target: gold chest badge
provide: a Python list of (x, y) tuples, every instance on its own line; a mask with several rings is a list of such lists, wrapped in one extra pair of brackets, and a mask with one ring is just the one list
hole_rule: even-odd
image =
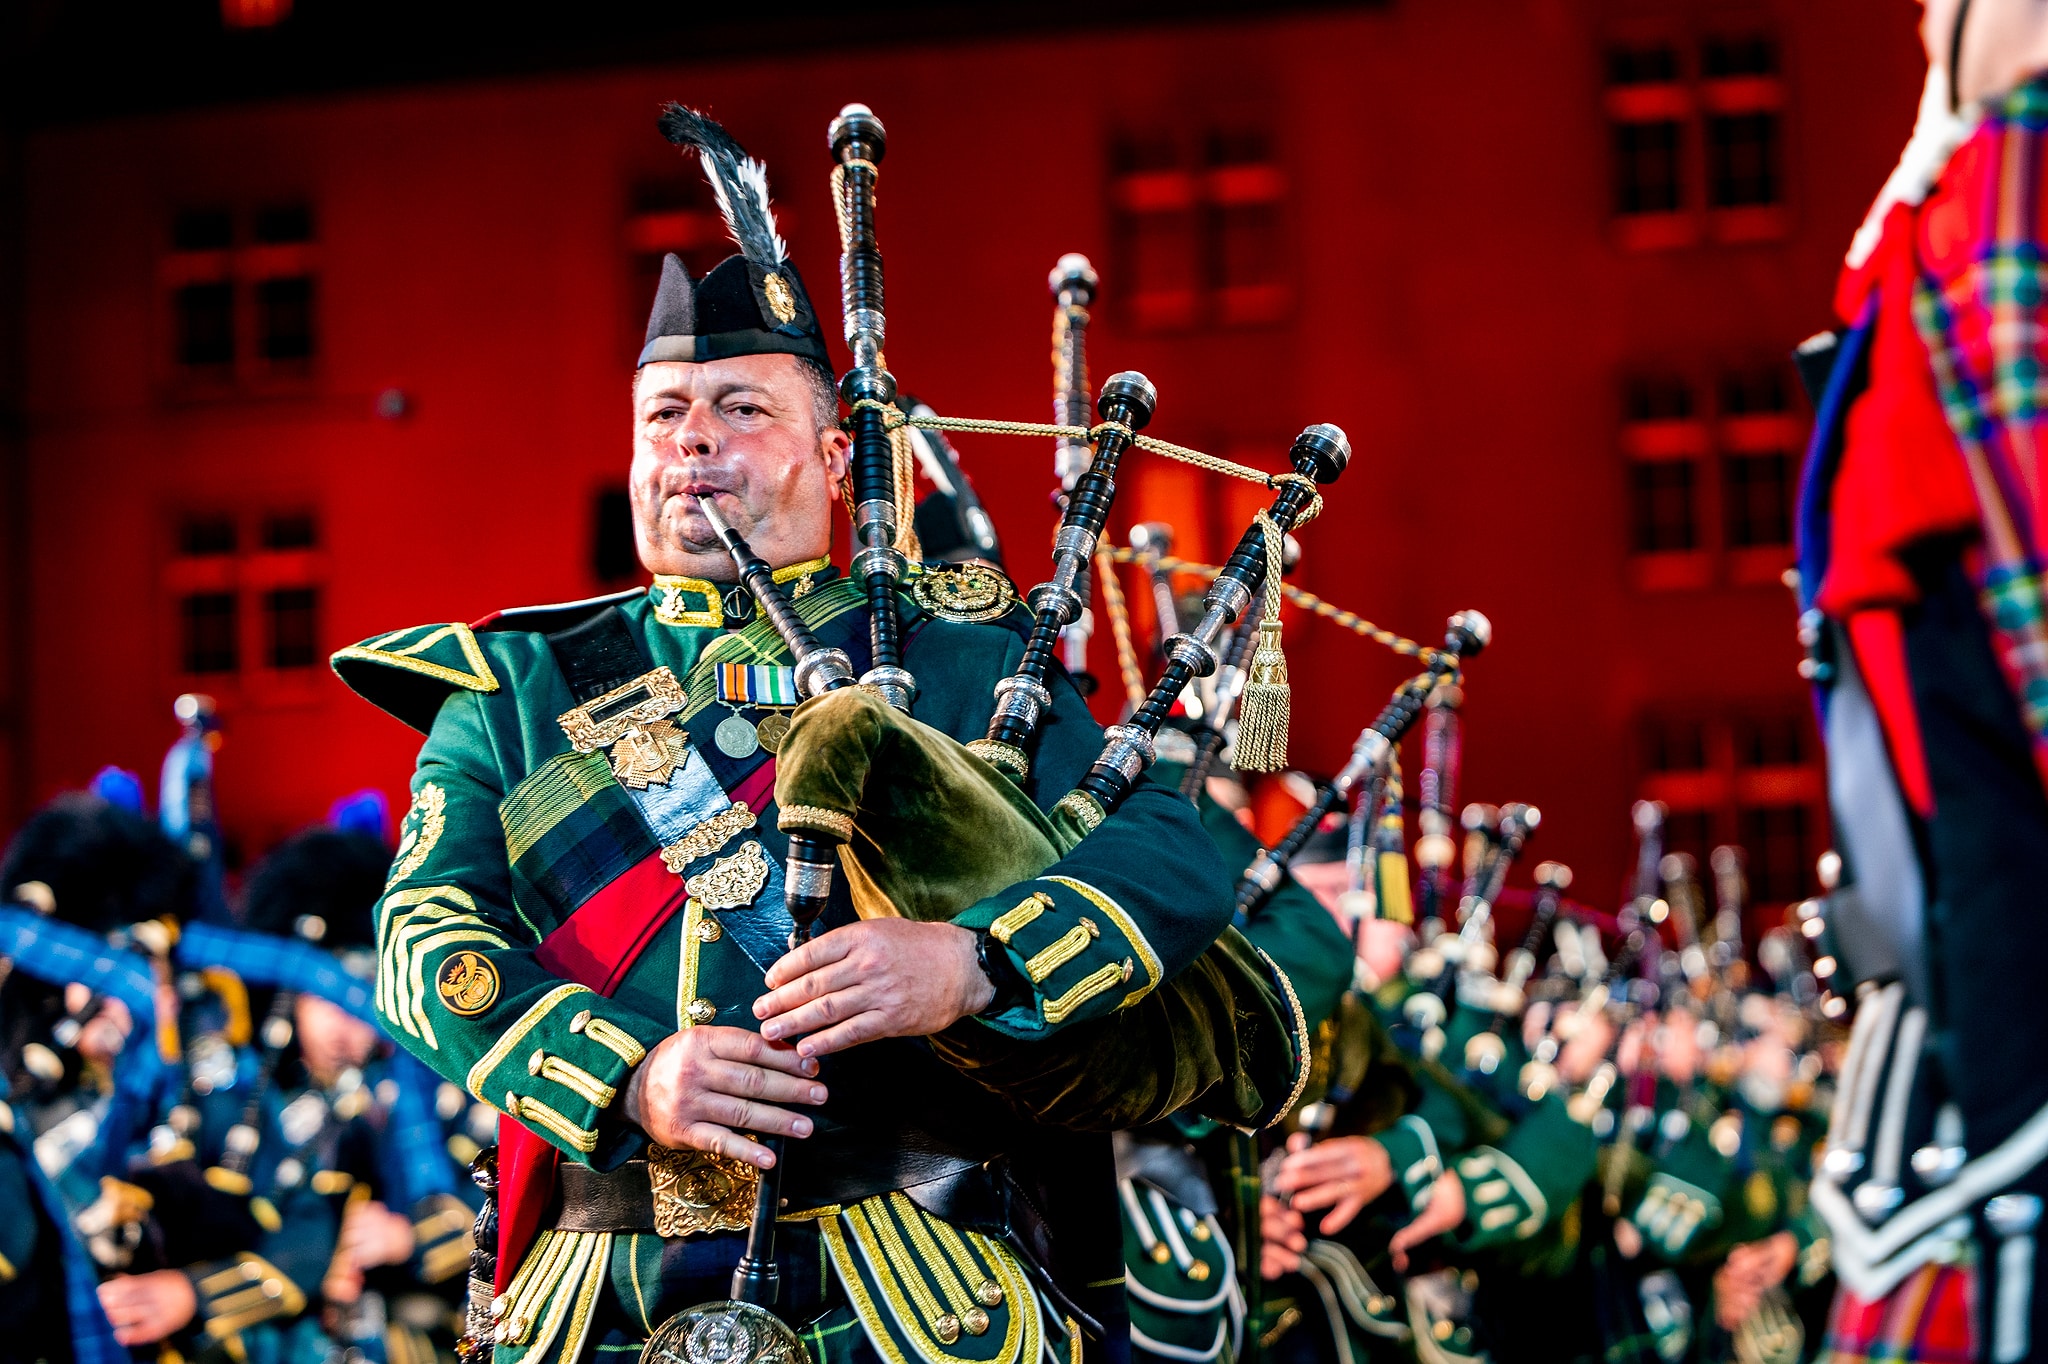
[(625, 785), (642, 790), (653, 784), (664, 784), (687, 763), (689, 735), (668, 718), (685, 707), (684, 689), (671, 670), (664, 665), (559, 716), (558, 723), (576, 751), (587, 754), (608, 748), (613, 774)]
[(981, 564), (961, 564), (926, 568), (912, 583), (912, 595), (919, 605), (943, 619), (964, 623), (989, 621), (1006, 614), (1019, 599), (1014, 587), (1002, 573)]
[(750, 906), (768, 882), (771, 869), (761, 844), (750, 840), (734, 854), (718, 858), (709, 868), (685, 880), (685, 890), (704, 910), (715, 911)]
[(491, 960), (475, 952), (463, 951), (454, 954), (444, 961), (437, 975), (437, 990), (446, 1008), (456, 1016), (471, 1017), (482, 1013), (494, 1003), (499, 993), (499, 976)]

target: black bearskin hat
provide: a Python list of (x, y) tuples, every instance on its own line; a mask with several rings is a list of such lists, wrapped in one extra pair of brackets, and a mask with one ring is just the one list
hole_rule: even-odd
[(252, 871), (245, 890), (242, 919), (247, 929), (276, 936), (301, 938), (338, 953), (375, 946), (374, 908), (384, 889), (392, 854), (380, 840), (366, 834), (321, 827), (304, 830), (277, 846)]
[(0, 894), (12, 898), (24, 883), (39, 882), (48, 887), (56, 919), (102, 934), (139, 922), (166, 916), (182, 922), (192, 913), (197, 871), (190, 859), (149, 818), (84, 791), (63, 793), (32, 815), (0, 858)]

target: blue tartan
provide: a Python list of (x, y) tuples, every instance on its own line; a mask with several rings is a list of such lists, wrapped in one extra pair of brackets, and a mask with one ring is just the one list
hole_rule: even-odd
[[(60, 1257), (64, 1280), (64, 1302), (74, 1364), (131, 1364), (132, 1355), (119, 1345), (97, 1295), (98, 1270), (73, 1231), (67, 1209), (31, 1154), (21, 1163), (36, 1198), (60, 1239)], [(13, 1129), (27, 1131), (27, 1120), (17, 1117)]]
[(443, 1194), (459, 1197), (459, 1176), (444, 1143), (445, 1132), (435, 1111), (435, 1097), (440, 1081), (433, 1071), (401, 1048), (391, 1059), (388, 1076), (397, 1082), (398, 1095), (390, 1107), (383, 1157), (393, 1187), (404, 1191), (403, 1202), (394, 1206), (410, 1209), (429, 1196)]
[(123, 1169), (134, 1136), (157, 1110), (160, 1092), (169, 1073), (156, 1044), (155, 981), (149, 961), (134, 951), (114, 949), (98, 934), (15, 906), (0, 906), (0, 958), (11, 959), (19, 971), (54, 985), (83, 984), (95, 992), (121, 1001), (133, 1015), (134, 1027), (114, 1068), (114, 1090), (99, 1126), (100, 1137), (92, 1148), (97, 1162), (91, 1169), (74, 1168), (81, 1177), (95, 1182), (101, 1174), (117, 1174)]
[(187, 924), (173, 955), (178, 965), (192, 970), (217, 965), (233, 971), (245, 982), (315, 995), (381, 1029), (375, 1010), (371, 984), (349, 975), (330, 952), (300, 941), (202, 923)]

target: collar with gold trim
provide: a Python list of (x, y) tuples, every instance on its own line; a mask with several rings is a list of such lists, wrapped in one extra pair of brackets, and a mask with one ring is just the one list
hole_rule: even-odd
[[(665, 624), (678, 627), (739, 628), (753, 620), (757, 609), (751, 594), (743, 585), (717, 582), (688, 576), (657, 574), (649, 590), (655, 618)], [(773, 580), (780, 585), (801, 579), (791, 594), (800, 598), (810, 591), (817, 576), (833, 571), (829, 558), (822, 557), (773, 570)]]

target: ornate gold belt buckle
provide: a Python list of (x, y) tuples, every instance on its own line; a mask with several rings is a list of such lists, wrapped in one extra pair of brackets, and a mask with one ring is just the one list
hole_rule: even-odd
[(760, 1178), (760, 1170), (741, 1161), (698, 1150), (675, 1150), (649, 1145), (649, 1169), (656, 1235), (666, 1238), (721, 1231), (746, 1231), (750, 1226)]
[(669, 668), (663, 665), (558, 717), (558, 723), (576, 751), (585, 754), (608, 748), (613, 771), (621, 782), (636, 789), (666, 783), (688, 760), (688, 735), (667, 718), (685, 708), (684, 687)]

